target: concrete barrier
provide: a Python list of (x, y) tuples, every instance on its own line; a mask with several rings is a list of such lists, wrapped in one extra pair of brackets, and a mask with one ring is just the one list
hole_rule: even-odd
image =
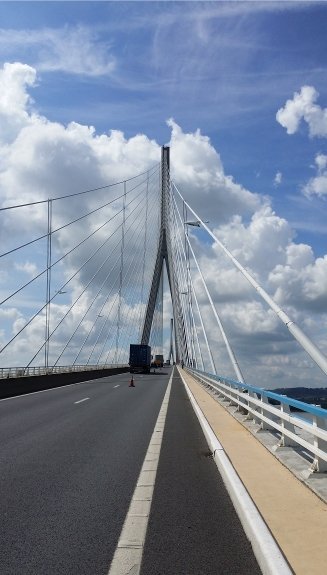
[(77, 372), (71, 372), (56, 374), (52, 374), (37, 376), (32, 376), (2, 379), (0, 381), (0, 399), (48, 389), (85, 381), (111, 376), (116, 374), (129, 372), (129, 367), (122, 367), (120, 368), (103, 369)]

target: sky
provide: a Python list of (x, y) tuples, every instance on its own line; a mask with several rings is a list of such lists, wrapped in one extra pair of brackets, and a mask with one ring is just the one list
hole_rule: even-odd
[[(184, 196), (240, 261), (327, 355), (327, 252), (326, 247), (327, 139), (327, 3), (315, 2), (40, 2), (0, 2), (0, 195), (2, 206), (53, 197), (132, 177), (153, 166), (160, 159), (160, 145), (171, 145), (172, 176)], [(191, 232), (193, 245), (206, 272), (206, 278), (248, 382), (269, 387), (307, 385), (326, 386), (326, 379), (292, 342), (266, 305), (250, 296), (250, 289), (200, 230)], [(35, 212), (27, 219), (3, 223), (0, 238), (5, 250), (10, 239), (15, 244), (30, 232), (42, 228), (42, 216)], [(36, 258), (1, 265), (0, 288), (7, 289), (10, 269), (30, 277), (40, 264)], [(17, 306), (2, 308), (2, 341), (26, 315)], [(211, 314), (203, 297), (207, 323), (214, 334)], [(218, 360), (227, 375), (232, 376), (223, 360)]]

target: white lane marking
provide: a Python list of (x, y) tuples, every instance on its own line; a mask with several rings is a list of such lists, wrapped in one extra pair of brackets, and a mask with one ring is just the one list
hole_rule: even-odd
[(90, 399), (91, 398), (88, 397), (84, 398), (80, 400), (74, 402), (74, 404), (78, 404)]
[(138, 575), (140, 570), (146, 533), (150, 511), (155, 481), (166, 417), (167, 412), (172, 380), (172, 375), (171, 375), (155, 426), (142, 467), (125, 520), (114, 556), (109, 570), (108, 575), (125, 575), (129, 574)]
[(120, 385), (115, 385), (114, 388), (117, 388), (121, 385), (119, 384)]

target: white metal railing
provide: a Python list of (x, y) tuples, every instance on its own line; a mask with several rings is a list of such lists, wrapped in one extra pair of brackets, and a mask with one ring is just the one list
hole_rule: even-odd
[(81, 365), (59, 366), (51, 366), (47, 367), (43, 366), (25, 367), (0, 367), (0, 380), (3, 379), (32, 376), (36, 376), (66, 373), (98, 370), (129, 367), (127, 364), (101, 364), (97, 365)]
[[(201, 382), (217, 393), (223, 400), (227, 400), (230, 405), (235, 405), (237, 409), (246, 413), (248, 419), (253, 419), (263, 430), (274, 430), (280, 433), (279, 447), (300, 446), (313, 455), (313, 462), (310, 469), (316, 472), (327, 472), (327, 410), (320, 407), (281, 395), (244, 383), (237, 382), (231, 379), (189, 368), (185, 368)], [(305, 413), (306, 420), (302, 419), (291, 413), (290, 406)], [(295, 426), (310, 434), (311, 442), (296, 433)]]

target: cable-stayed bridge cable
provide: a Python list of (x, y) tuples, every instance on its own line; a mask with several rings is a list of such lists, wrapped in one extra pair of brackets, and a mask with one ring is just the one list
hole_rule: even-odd
[[(190, 248), (193, 259), (196, 265), (202, 281), (205, 290), (210, 303), (211, 307), (220, 330), (229, 356), (233, 367), (237, 377), (238, 381), (244, 382), (244, 378), (238, 363), (234, 352), (229, 342), (224, 328), (221, 320), (212, 299), (196, 257), (188, 237), (189, 236), (185, 236), (188, 244)], [(181, 222), (183, 225), (183, 221), (179, 211), (176, 202), (175, 204), (176, 210), (179, 216)]]
[[(63, 317), (52, 332), (51, 331), (50, 338), (54, 334), (81, 298), (98, 274), (103, 268), (110, 258), (112, 254), (112, 252), (111, 251), (107, 257), (104, 260), (93, 275), (82, 291), (79, 295), (75, 300)], [(46, 343), (44, 341), (39, 349), (30, 361), (26, 368), (32, 363)], [(101, 249), (109, 241), (118, 230), (121, 226), (121, 224), (105, 241), (100, 247)], [(142, 204), (143, 197), (139, 203), (126, 218), (130, 218), (137, 208)], [(112, 251), (114, 251), (121, 243), (120, 239), (115, 246)], [(95, 251), (98, 253), (99, 249)], [(130, 228), (133, 224), (132, 221)], [(87, 260), (89, 262), (91, 258)], [(92, 257), (95, 255), (93, 253)], [(57, 364), (57, 360), (55, 364)]]
[(177, 187), (174, 183), (174, 188), (182, 200), (196, 218), (201, 225), (214, 240), (217, 244), (231, 260), (235, 266), (255, 289), (258, 293), (268, 304), (288, 329), (295, 339), (299, 342), (301, 346), (310, 356), (313, 360), (321, 369), (327, 375), (327, 358), (312, 341), (286, 313), (258, 283), (252, 276), (240, 263), (220, 240), (216, 236), (184, 199)]
[[(180, 261), (186, 263), (186, 277), (184, 276), (184, 280), (187, 280), (188, 285), (186, 294), (188, 297), (188, 302), (189, 306), (188, 309), (190, 317), (188, 319), (189, 326), (190, 330), (194, 332), (196, 337), (200, 360), (203, 367), (203, 359), (196, 326), (193, 310), (190, 299), (190, 295), (195, 293), (192, 278), (190, 272), (190, 267), (187, 255), (185, 251), (180, 232), (176, 220), (175, 225), (177, 232), (178, 242), (180, 254)], [(201, 314), (199, 308), (196, 296), (194, 295), (195, 300), (197, 305), (197, 309), (201, 320), (202, 320)], [(192, 352), (194, 358), (195, 356), (194, 343), (191, 342)], [(208, 348), (209, 356), (212, 358), (211, 350), (208, 343)], [(203, 322), (201, 322), (202, 327), (205, 334)], [(185, 223), (183, 232), (185, 237)]]
[[(109, 188), (131, 181), (139, 177), (149, 173), (153, 170), (158, 171), (161, 164), (157, 164), (146, 171), (129, 178), (116, 182), (95, 188), (90, 189), (82, 191), (55, 197), (49, 198), (53, 201), (56, 201), (83, 195), (98, 191), (102, 191)], [(0, 212), (9, 210), (23, 207), (27, 207), (47, 203), (48, 199), (44, 199), (46, 200), (41, 200), (8, 206), (0, 208)]]
[[(123, 211), (121, 209), (103, 224), (98, 227), (79, 242), (71, 249), (51, 264), (51, 269), (69, 255), (73, 252), (110, 222), (111, 222)], [(116, 229), (91, 255), (64, 284), (63, 283), (58, 291), (63, 290), (68, 284), (103, 247), (120, 227), (119, 225)], [(48, 303), (48, 302), (40, 308), (10, 340), (4, 345), (0, 351), (1, 354), (16, 338), (17, 336), (21, 334), (24, 329), (29, 326), (36, 317), (44, 310)], [(47, 269), (46, 267), (43, 271), (22, 286), (1, 302), (0, 305), (4, 303), (29, 285), (38, 278), (46, 273)], [(140, 201), (127, 217), (129, 218), (140, 205), (143, 200), (143, 192), (142, 190), (128, 203), (128, 207), (140, 197), (142, 197)], [(56, 297), (57, 293), (50, 298), (50, 303)]]

